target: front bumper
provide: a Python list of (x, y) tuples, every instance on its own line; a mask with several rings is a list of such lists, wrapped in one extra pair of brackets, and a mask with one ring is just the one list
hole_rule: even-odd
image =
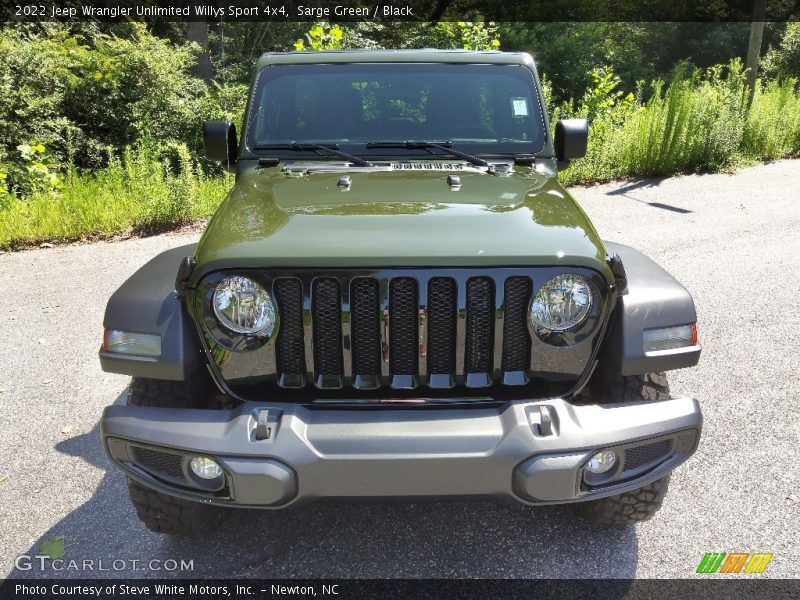
[[(104, 448), (112, 461), (134, 479), (164, 493), (215, 504), (247, 507), (280, 508), (299, 501), (325, 498), (510, 497), (527, 504), (554, 504), (588, 500), (638, 488), (666, 474), (692, 455), (699, 441), (702, 419), (698, 403), (690, 397), (663, 401), (605, 405), (575, 405), (560, 399), (510, 403), (497, 407), (362, 410), (320, 409), (291, 404), (247, 402), (229, 411), (112, 406), (104, 410), (101, 427)], [(197, 479), (188, 468), (189, 459), (198, 454), (215, 458), (223, 467), (224, 477), (212, 484)], [(585, 473), (585, 463), (599, 449), (613, 449), (620, 459), (609, 473), (597, 477)]]

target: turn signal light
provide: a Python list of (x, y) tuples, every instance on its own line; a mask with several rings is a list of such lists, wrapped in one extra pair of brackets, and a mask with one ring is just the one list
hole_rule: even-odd
[(111, 329), (104, 329), (103, 350), (109, 352), (130, 355), (156, 357), (161, 356), (161, 339), (159, 335), (138, 333)]
[(643, 333), (643, 348), (645, 352), (651, 352), (675, 349), (685, 347), (696, 346), (698, 340), (696, 323), (662, 328), (645, 330)]

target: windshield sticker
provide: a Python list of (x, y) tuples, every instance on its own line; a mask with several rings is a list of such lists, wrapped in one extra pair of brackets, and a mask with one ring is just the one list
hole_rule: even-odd
[(523, 97), (516, 97), (512, 98), (511, 97), (512, 113), (514, 117), (527, 117), (529, 114), (527, 99)]

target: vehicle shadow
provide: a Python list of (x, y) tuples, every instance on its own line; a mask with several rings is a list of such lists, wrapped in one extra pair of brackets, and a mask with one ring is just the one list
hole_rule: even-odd
[[(129, 577), (208, 578), (215, 577), (292, 578), (634, 578), (637, 564), (637, 542), (635, 528), (603, 529), (590, 527), (566, 508), (533, 508), (497, 501), (406, 503), (317, 503), (276, 511), (230, 510), (216, 534), (189, 539), (150, 533), (138, 520), (129, 501), (123, 475), (110, 465), (101, 448), (98, 425), (91, 432), (64, 440), (55, 446), (60, 452), (79, 457), (106, 471), (92, 497), (55, 525), (30, 547), (29, 555), (39, 554), (42, 541), (63, 535), (66, 553), (60, 569), (15, 569), (8, 577), (45, 578)], [(170, 570), (168, 560), (192, 562), (192, 570)], [(85, 559), (94, 561), (91, 570), (79, 568)], [(154, 566), (147, 563), (154, 558), (163, 561)], [(76, 561), (77, 567), (71, 570), (69, 561)], [(125, 392), (116, 401), (124, 402)]]
[(650, 177), (652, 178), (637, 179), (608, 192), (606, 194), (611, 196), (618, 195), (624, 196), (629, 192), (642, 189), (657, 187), (669, 178), (665, 177)]
[(606, 193), (607, 196), (619, 196), (656, 208), (682, 214), (688, 214), (694, 211), (687, 209), (661, 202), (651, 202), (635, 197), (629, 193), (644, 189), (657, 187), (668, 178), (664, 177), (656, 177), (635, 181), (617, 188)]

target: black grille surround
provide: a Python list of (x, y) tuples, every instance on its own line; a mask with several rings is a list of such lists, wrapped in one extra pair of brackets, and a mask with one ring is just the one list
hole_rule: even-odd
[[(421, 403), (469, 403), (568, 396), (580, 387), (594, 360), (608, 317), (614, 288), (595, 270), (584, 267), (502, 267), (498, 268), (284, 269), (255, 269), (211, 272), (201, 279), (191, 300), (204, 347), (217, 383), (236, 400), (281, 399), (288, 402)], [(566, 272), (580, 274), (593, 283), (595, 303), (587, 321), (579, 327), (578, 343), (558, 346), (537, 337), (529, 323), (529, 304), (540, 286), (555, 275)], [(219, 326), (209, 308), (216, 283), (234, 272), (257, 280), (274, 294), (279, 325), (274, 336), (239, 339)]]

